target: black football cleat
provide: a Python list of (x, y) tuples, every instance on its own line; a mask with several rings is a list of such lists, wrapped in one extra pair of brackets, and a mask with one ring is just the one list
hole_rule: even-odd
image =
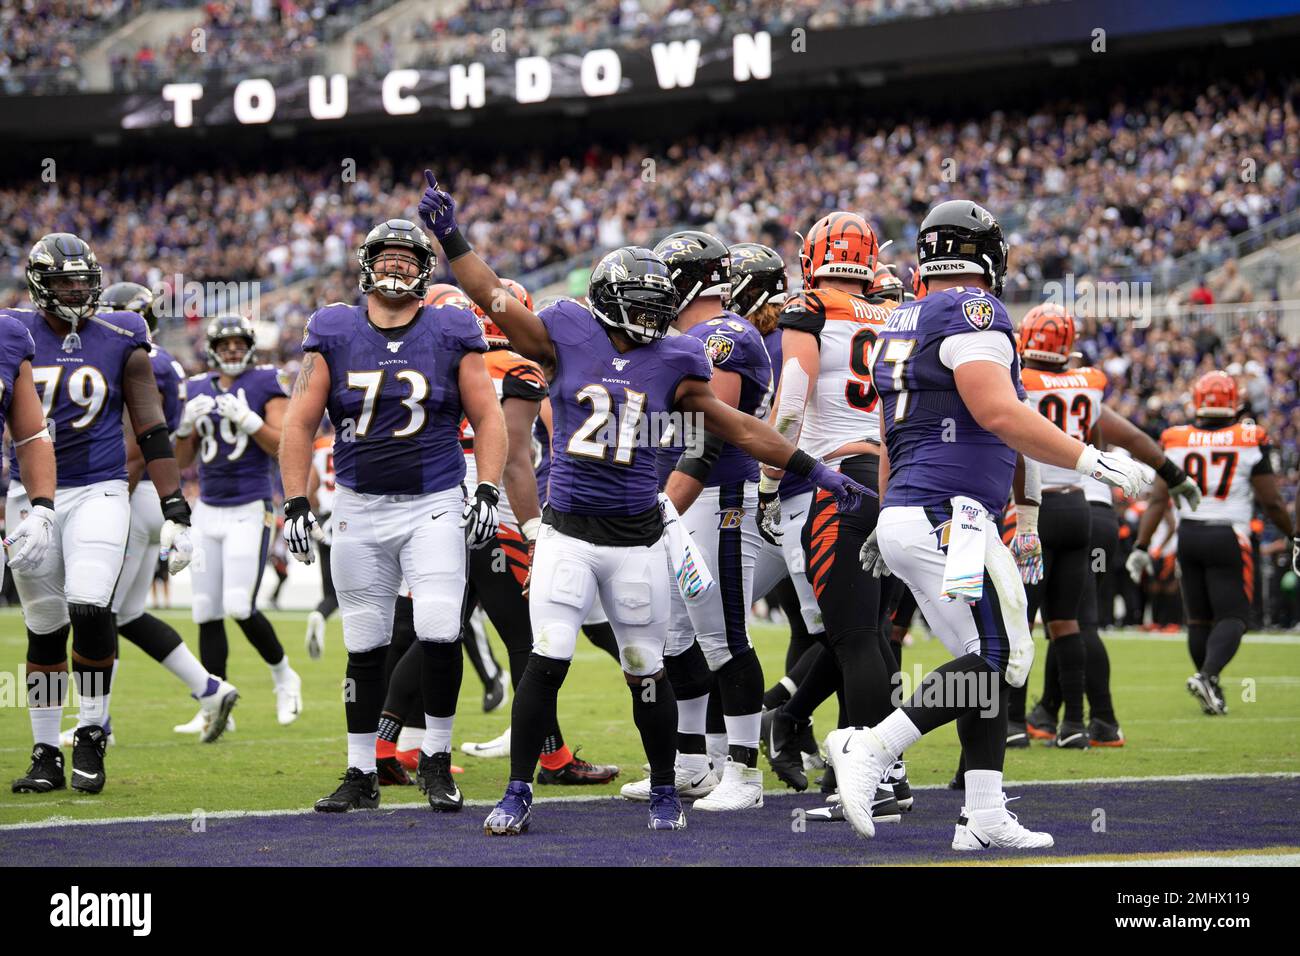
[(316, 811), (323, 812), (339, 813), (357, 809), (374, 809), (379, 806), (380, 798), (378, 776), (377, 772), (366, 772), (354, 767), (349, 767), (344, 776), (341, 784), (334, 793), (317, 801), (314, 806)]
[(491, 713), (501, 708), (507, 701), (509, 689), (509, 673), (499, 670), (495, 677), (485, 686), (482, 702), (482, 709), (484, 713)]
[(1007, 729), (1006, 744), (1006, 748), (1022, 749), (1030, 747), (1030, 738), (1027, 731), (1025, 723), (1009, 723)]
[(12, 786), (12, 793), (44, 793), (64, 789), (66, 785), (63, 754), (58, 747), (39, 743), (33, 747), (30, 766), (25, 776), (14, 780)]
[(1205, 675), (1198, 672), (1187, 679), (1186, 684), (1188, 691), (1199, 700), (1204, 714), (1212, 716), (1219, 715), (1225, 715), (1228, 711), (1225, 698), (1221, 690), (1218, 677)]
[(1089, 738), (1091, 747), (1109, 747), (1116, 748), (1124, 746), (1125, 739), (1119, 725), (1093, 718), (1089, 724)]
[(539, 766), (536, 782), (540, 785), (598, 785), (611, 783), (620, 773), (618, 766), (593, 764), (579, 758), (580, 747), (574, 751), (571, 761), (563, 766), (552, 771)]
[(103, 790), (106, 780), (104, 756), (107, 745), (107, 735), (102, 727), (97, 726), (77, 727), (74, 736), (71, 782), (72, 789), (91, 794), (98, 794)]
[(394, 757), (382, 757), (377, 759), (377, 777), (379, 786), (406, 786), (415, 785), (405, 767)]
[(770, 727), (766, 736), (769, 762), (775, 774), (783, 783), (799, 792), (807, 790), (808, 782), (799, 745), (799, 741), (810, 721), (798, 721), (787, 714), (782, 706), (771, 711)]
[(1081, 721), (1075, 721), (1063, 720), (1059, 726), (1054, 744), (1057, 749), (1078, 749), (1085, 750), (1089, 748), (1089, 736), (1087, 728)]
[(886, 775), (885, 782), (891, 784), (897, 804), (902, 812), (911, 812), (914, 804), (914, 797), (906, 773), (905, 765), (900, 761), (895, 763), (890, 772)]
[(421, 752), (417, 769), (417, 782), (422, 792), (426, 795), (431, 809), (437, 812), (456, 812), (463, 808), (464, 798), (454, 781), (451, 769), (451, 756), (449, 752), (438, 753), (430, 756)]
[(1056, 738), (1057, 730), (1057, 722), (1055, 716), (1039, 701), (1027, 716), (1025, 722), (1025, 730), (1032, 739), (1040, 739), (1050, 742)]

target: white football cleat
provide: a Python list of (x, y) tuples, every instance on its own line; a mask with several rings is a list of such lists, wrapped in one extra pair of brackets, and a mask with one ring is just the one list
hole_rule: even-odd
[(323, 653), (326, 635), (326, 619), (319, 611), (314, 610), (308, 615), (305, 641), (307, 654), (311, 660), (320, 659)]
[(963, 806), (954, 834), (952, 849), (960, 851), (977, 851), (991, 848), (1032, 849), (1051, 848), (1054, 844), (1053, 837), (1048, 833), (1031, 831), (1019, 824), (1015, 814), (1006, 809), (1008, 798), (1003, 794), (1003, 807), (971, 811)]
[[(682, 798), (701, 798), (709, 795), (720, 783), (712, 768), (707, 767), (702, 771), (691, 771), (678, 766), (675, 769), (675, 786), (678, 796)], [(621, 789), (621, 795), (626, 799), (646, 802), (650, 800), (651, 782), (648, 778), (624, 785)]]
[(510, 756), (511, 729), (507, 727), (504, 733), (496, 738), (482, 743), (463, 742), (460, 749), (463, 753), (480, 758), (501, 758)]
[(872, 810), (876, 795), (886, 771), (892, 767), (895, 759), (884, 748), (875, 732), (868, 728), (846, 728), (833, 731), (826, 739), (828, 756), (833, 769), (845, 817), (860, 837), (873, 837), (875, 833)]
[(693, 809), (707, 811), (732, 811), (763, 807), (763, 775), (761, 769), (748, 767), (729, 760), (724, 768), (721, 782), (706, 796), (694, 802)]
[(239, 697), (237, 689), (223, 678), (214, 692), (200, 699), (201, 714), (205, 720), (205, 725), (200, 734), (201, 741), (207, 743), (216, 741), (226, 729), (233, 729), (231, 712)]
[(189, 721), (185, 723), (176, 725), (172, 728), (174, 732), (184, 734), (202, 734), (206, 728), (208, 719), (205, 710), (201, 707), (197, 714)]
[(282, 682), (278, 683), (275, 688), (275, 694), (277, 701), (277, 719), (280, 724), (286, 726), (294, 722), (301, 713), (303, 708), (301, 689), (301, 679), (295, 671), (289, 669)]

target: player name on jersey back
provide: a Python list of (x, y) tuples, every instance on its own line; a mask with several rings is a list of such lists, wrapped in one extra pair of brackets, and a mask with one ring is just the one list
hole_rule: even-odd
[(1231, 524), (1239, 534), (1248, 534), (1254, 507), (1252, 476), (1273, 472), (1268, 437), (1263, 428), (1248, 420), (1215, 429), (1200, 428), (1194, 425), (1174, 426), (1162, 432), (1161, 443), (1169, 460), (1180, 466), (1200, 488), (1204, 498), (1193, 513), (1182, 499), (1178, 505), (1179, 519)]
[[(1097, 368), (1085, 367), (1057, 372), (1025, 367), (1021, 371), (1021, 380), (1033, 407), (1057, 427), (1082, 443), (1089, 443), (1091, 433), (1100, 417), (1107, 380), (1106, 374)], [(1083, 476), (1072, 469), (1046, 464), (1040, 464), (1042, 488), (1075, 488), (1083, 486)]]

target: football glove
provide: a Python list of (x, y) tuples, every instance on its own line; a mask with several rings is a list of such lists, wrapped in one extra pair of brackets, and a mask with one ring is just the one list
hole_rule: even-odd
[(1017, 522), (1016, 533), (1011, 542), (1010, 549), (1019, 569), (1023, 582), (1030, 585), (1039, 583), (1043, 577), (1043, 556), (1041, 542), (1037, 528), (1039, 508), (1035, 505), (1017, 504), (1016, 509)]
[(472, 550), (478, 550), (490, 543), (496, 536), (499, 524), (498, 513), (498, 505), (500, 494), (498, 488), (490, 482), (480, 482), (472, 496), (467, 499), (459, 525), (464, 528), (467, 545)]
[(1128, 498), (1137, 498), (1149, 484), (1138, 463), (1134, 460), (1107, 452), (1103, 452), (1091, 445), (1086, 444), (1075, 465), (1075, 470), (1081, 474), (1092, 477), (1114, 487), (1118, 487)]
[(283, 533), (289, 552), (299, 561), (306, 564), (312, 564), (316, 558), (312, 542), (313, 537), (319, 539), (320, 533), (315, 517), (312, 513), (307, 498), (303, 496), (297, 496), (284, 501), (284, 524)]
[(522, 586), (521, 592), (523, 597), (527, 598), (529, 594), (537, 536), (540, 530), (541, 522), (540, 516), (525, 521), (521, 526), (521, 532), (527, 544), (527, 556), (528, 568)]
[(1191, 510), (1196, 511), (1202, 498), (1202, 493), (1197, 483), (1190, 478), (1183, 469), (1170, 460), (1166, 459), (1157, 470), (1157, 474), (1164, 480), (1176, 505), (1183, 500)]
[(418, 215), (425, 226), (431, 230), (437, 239), (442, 240), (458, 229), (455, 213), (456, 204), (454, 198), (447, 192), (439, 187), (436, 179), (431, 170), (425, 169), (424, 174), (427, 186), (418, 205)]
[(211, 413), (216, 406), (216, 401), (212, 396), (204, 394), (189, 400), (184, 407), (181, 420), (176, 431), (176, 437), (181, 438), (188, 437), (193, 432), (197, 419)]
[(234, 393), (224, 393), (215, 400), (216, 408), (222, 416), (230, 421), (242, 432), (250, 437), (258, 432), (265, 424), (264, 419), (250, 408), (242, 394)]
[(836, 499), (839, 512), (850, 513), (855, 511), (864, 496), (876, 497), (875, 493), (846, 475), (827, 466), (822, 462), (816, 461), (807, 477), (813, 484), (830, 492)]
[(758, 494), (758, 507), (756, 517), (759, 533), (763, 540), (773, 545), (780, 546), (782, 534), (779, 526), (782, 519), (781, 500), (777, 491), (764, 492), (760, 487)]
[(863, 569), (871, 573), (874, 578), (892, 575), (884, 560), (877, 542), (877, 530), (873, 529), (861, 548), (859, 556)]
[(1134, 583), (1140, 584), (1144, 575), (1150, 575), (1154, 573), (1154, 563), (1146, 547), (1142, 545), (1136, 545), (1126, 560), (1125, 565), (1126, 569)]
[(2, 539), (9, 556), (9, 566), (18, 573), (32, 573), (42, 567), (55, 536), (55, 518), (53, 509), (43, 505), (34, 505), (12, 533)]
[(1293, 554), (1292, 559), (1293, 563), (1292, 568), (1294, 573), (1300, 577), (1300, 535), (1296, 535), (1293, 539)]
[(188, 566), (193, 559), (193, 548), (190, 532), (190, 509), (180, 489), (162, 499), (162, 513), (165, 520), (160, 533), (160, 558), (165, 559), (170, 574), (175, 575)]

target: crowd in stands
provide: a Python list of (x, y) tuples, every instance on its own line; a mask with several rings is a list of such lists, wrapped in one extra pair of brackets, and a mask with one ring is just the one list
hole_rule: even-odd
[(83, 84), (78, 52), (100, 38), (111, 28), (125, 23), (149, 4), (147, 0), (5, 0), (0, 6), (0, 93), (12, 95), (27, 92), (65, 92), (78, 90)]

